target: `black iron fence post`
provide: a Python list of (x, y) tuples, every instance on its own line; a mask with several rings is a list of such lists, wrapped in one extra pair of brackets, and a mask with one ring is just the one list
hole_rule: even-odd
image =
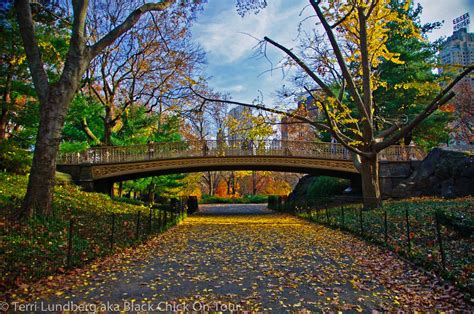
[(408, 208), (406, 208), (405, 211), (406, 228), (407, 246), (408, 250), (408, 254), (412, 253), (411, 252), (411, 245), (410, 234), (410, 230), (409, 215)]
[(329, 226), (330, 225), (329, 220), (330, 219), (329, 216), (329, 211), (327, 207), (326, 208), (325, 210), (326, 214), (326, 222)]
[(387, 216), (387, 212), (385, 208), (384, 211), (384, 241), (386, 246), (388, 243), (388, 227)]
[(148, 229), (148, 234), (151, 234), (152, 232), (152, 218), (153, 210), (151, 206), (149, 209)]
[(345, 221), (344, 212), (344, 206), (341, 206), (341, 228), (344, 229), (345, 222), (344, 219)]
[(161, 210), (158, 210), (157, 215), (158, 222), (158, 226), (160, 233), (162, 230), (162, 214)]
[(360, 229), (360, 233), (362, 237), (364, 233), (363, 224), (363, 219), (362, 215), (363, 207), (360, 207), (359, 211), (359, 215)]
[(70, 267), (72, 264), (72, 247), (73, 229), (74, 221), (72, 217), (69, 222), (68, 238), (67, 257), (67, 263), (66, 261), (67, 267)]
[(140, 217), (141, 213), (140, 210), (137, 214), (136, 225), (136, 239), (139, 239), (139, 235), (140, 221)]
[(443, 271), (446, 271), (446, 264), (445, 255), (442, 238), (440, 222), (439, 221), (439, 216), (438, 212), (435, 212), (435, 222), (437, 234), (437, 239), (439, 246), (441, 258), (441, 260)]
[(115, 213), (112, 213), (111, 226), (110, 243), (110, 247), (111, 251), (113, 249), (114, 241), (115, 224)]

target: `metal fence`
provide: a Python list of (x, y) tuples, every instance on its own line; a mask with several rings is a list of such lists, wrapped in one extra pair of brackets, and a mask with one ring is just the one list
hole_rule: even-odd
[(383, 245), (418, 264), (434, 270), (456, 282), (462, 288), (474, 293), (474, 284), (472, 280), (472, 249), (474, 245), (472, 218), (472, 201), (459, 202), (446, 200), (442, 202), (431, 201), (409, 202), (411, 201), (389, 203), (379, 210), (363, 210), (362, 206), (356, 205), (348, 205), (325, 208), (318, 208), (306, 201), (296, 202), (289, 202), (287, 196), (271, 196), (268, 200), (269, 209), (298, 214), (316, 223), (350, 232), (364, 238)]

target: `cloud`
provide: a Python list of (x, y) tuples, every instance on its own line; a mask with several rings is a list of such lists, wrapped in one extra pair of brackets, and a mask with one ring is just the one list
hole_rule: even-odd
[(225, 92), (239, 92), (246, 91), (247, 89), (246, 87), (240, 84), (236, 85), (235, 85), (224, 87), (223, 90)]
[[(209, 59), (215, 58), (222, 63), (232, 63), (244, 58), (248, 58), (252, 56), (254, 52), (252, 49), (258, 44), (258, 39), (263, 39), (264, 36), (273, 36), (278, 38), (282, 42), (287, 43), (290, 38), (296, 36), (297, 21), (295, 19), (303, 6), (297, 4), (303, 0), (296, 1), (289, 7), (287, 2), (283, 7), (283, 0), (269, 1), (269, 6), (256, 15), (251, 14), (242, 18), (236, 12), (234, 4), (229, 5), (227, 1), (210, 1), (204, 10), (209, 10), (210, 12), (202, 17), (198, 21), (193, 27), (193, 33), (197, 42), (201, 44), (207, 53)], [(288, 31), (294, 28), (294, 32)]]
[[(470, 12), (471, 22), (474, 23), (474, 5), (472, 5), (472, 0), (460, 0), (444, 1), (422, 0), (416, 1), (421, 4), (423, 8), (423, 11), (421, 19), (422, 23), (435, 22), (439, 22), (444, 20), (443, 26), (438, 30), (433, 31), (433, 33), (429, 35), (429, 39), (433, 41), (443, 36), (450, 36), (453, 31), (453, 27), (452, 20), (457, 17), (462, 15), (467, 12)], [(471, 23), (470, 30), (472, 33), (473, 27)]]

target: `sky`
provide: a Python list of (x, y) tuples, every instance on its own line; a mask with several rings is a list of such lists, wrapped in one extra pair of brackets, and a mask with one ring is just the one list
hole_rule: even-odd
[[(286, 82), (280, 69), (271, 70), (284, 55), (275, 48), (268, 45), (267, 52), (268, 60), (257, 54), (256, 45), (265, 35), (289, 48), (297, 46), (298, 24), (307, 17), (302, 25), (304, 29), (311, 29), (317, 18), (311, 18), (312, 12), (307, 0), (268, 0), (268, 6), (256, 15), (252, 13), (242, 18), (237, 13), (234, 0), (209, 0), (192, 28), (194, 40), (203, 47), (207, 55), (207, 63), (204, 74), (209, 78), (209, 86), (216, 91), (223, 93), (229, 93), (234, 101), (251, 102), (262, 93), (265, 105), (270, 106), (277, 104), (278, 100), (274, 92)], [(474, 0), (416, 0), (423, 6), (422, 23), (441, 21), (446, 21), (440, 29), (435, 31), (429, 36), (429, 40), (435, 40), (442, 36), (448, 36), (452, 34), (452, 20), (468, 11), (471, 18), (470, 32), (474, 32)]]

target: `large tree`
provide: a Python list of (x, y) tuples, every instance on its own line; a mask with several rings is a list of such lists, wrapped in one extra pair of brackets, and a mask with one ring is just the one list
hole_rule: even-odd
[[(17, 143), (27, 147), (32, 145), (34, 139), (30, 139), (30, 133), (35, 131), (30, 122), (38, 119), (38, 115), (33, 113), (37, 103), (33, 86), (28, 69), (24, 47), (21, 43), (21, 38), (18, 25), (15, 18), (15, 13), (11, 5), (7, 5), (4, 12), (0, 12), (0, 53), (2, 61), (0, 65), (0, 90), (1, 104), (0, 127), (0, 142), (11, 138)], [(37, 37), (48, 77), (54, 81), (58, 78), (61, 65), (60, 60), (66, 53), (69, 36), (66, 30), (66, 24), (63, 20), (58, 21), (54, 18), (55, 10), (51, 5), (44, 4), (45, 10), (38, 10), (38, 4), (34, 4), (33, 16), (37, 23)]]
[(166, 0), (155, 3), (145, 3), (135, 8), (121, 21), (117, 21), (115, 26), (107, 33), (93, 41), (91, 36), (87, 32), (88, 10), (89, 0), (73, 0), (70, 28), (70, 38), (68, 51), (64, 60), (62, 70), (57, 80), (50, 80), (47, 75), (42, 54), (41, 54), (35, 29), (35, 22), (32, 15), (31, 4), (29, 0), (15, 0), (15, 7), (19, 27), (29, 67), (37, 96), (41, 105), (39, 129), (37, 135), (31, 172), (22, 210), (19, 214), (20, 217), (31, 216), (35, 210), (43, 215), (51, 213), (52, 197), (52, 191), (54, 184), (55, 160), (61, 137), (61, 132), (70, 103), (80, 85), (81, 80), (91, 61), (119, 38), (130, 30), (146, 12), (162, 12), (172, 5), (174, 1)]
[[(377, 70), (382, 86), (374, 90), (374, 96), (375, 110), (379, 111), (376, 116), (388, 119), (400, 119), (404, 117), (412, 117), (424, 109), (424, 105), (432, 99), (441, 89), (440, 83), (447, 78), (433, 73), (433, 67), (437, 62), (437, 54), (440, 42), (431, 42), (426, 39), (428, 33), (440, 27), (441, 23), (432, 23), (422, 24), (420, 20), (422, 9), (421, 5), (404, 6), (402, 0), (390, 0), (391, 9), (407, 17), (408, 22), (404, 20), (398, 20), (388, 23), (388, 29), (387, 48), (390, 52), (399, 54), (399, 59), (403, 60), (403, 64), (383, 60)], [(415, 129), (403, 139), (403, 143), (407, 145), (413, 140), (416, 144), (428, 150), (446, 140), (448, 123), (451, 115), (443, 111), (437, 111), (423, 121), (421, 127)], [(377, 120), (375, 127), (383, 127), (384, 121)], [(406, 23), (414, 23), (416, 27), (407, 27)], [(413, 35), (419, 30), (422, 37)]]
[[(173, 10), (167, 14), (163, 13), (159, 19), (152, 15), (143, 17), (134, 29), (109, 46), (96, 58), (92, 62), (87, 72), (88, 92), (97, 98), (99, 102), (104, 108), (104, 113), (102, 117), (104, 128), (104, 133), (99, 142), (104, 145), (113, 145), (112, 137), (113, 133), (119, 131), (121, 127), (120, 119), (122, 115), (132, 104), (138, 103), (148, 108), (149, 111), (156, 110), (161, 113), (167, 108), (172, 107), (174, 98), (181, 96), (185, 93), (183, 86), (187, 80), (194, 75), (204, 61), (204, 55), (200, 48), (190, 41), (191, 34), (189, 25), (190, 20), (186, 15), (180, 14), (181, 10)], [(94, 37), (100, 37), (111, 30), (116, 20), (123, 20), (127, 10), (117, 10), (117, 8), (136, 6), (139, 1), (119, 0), (113, 5), (93, 5), (91, 9), (96, 12), (88, 25)], [(87, 129), (87, 120), (83, 119), (83, 128), (92, 139), (99, 138)]]
[[(379, 77), (377, 69), (384, 60), (402, 64), (399, 54), (391, 52), (387, 47), (388, 33), (393, 22), (413, 30), (411, 36), (420, 36), (416, 26), (405, 14), (401, 14), (392, 8), (390, 0), (368, 0), (332, 1), (310, 0), (309, 2), (324, 31), (324, 45), (329, 48), (328, 58), (322, 60), (319, 67), (311, 67), (304, 58), (271, 38), (265, 37), (262, 42), (263, 52), (269, 44), (286, 54), (285, 65), (298, 66), (309, 79), (309, 83), (303, 87), (308, 94), (316, 100), (316, 104), (325, 113), (325, 120), (313, 121), (303, 116), (293, 116), (302, 122), (309, 123), (321, 130), (327, 131), (355, 156), (355, 163), (361, 174), (364, 208), (375, 208), (381, 206), (381, 196), (379, 182), (378, 153), (384, 149), (398, 142), (409, 134), (438, 108), (454, 97), (453, 86), (473, 70), (474, 66), (469, 66), (457, 77), (437, 94), (423, 105), (423, 109), (407, 119), (384, 119), (376, 109), (374, 101), (374, 91), (383, 84)], [(227, 102), (288, 115), (283, 111), (269, 108), (261, 104), (250, 104), (226, 101)], [(404, 5), (406, 11), (411, 4), (408, 0)], [(335, 73), (331, 80), (327, 77), (327, 73)], [(205, 100), (217, 100), (201, 97)], [(323, 37), (318, 37), (319, 43)]]

